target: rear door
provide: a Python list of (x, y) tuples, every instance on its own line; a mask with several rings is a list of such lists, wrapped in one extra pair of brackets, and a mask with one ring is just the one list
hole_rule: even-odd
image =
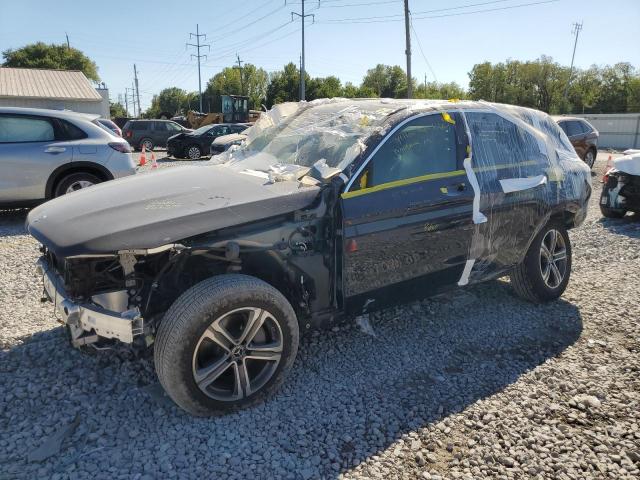
[(72, 148), (68, 143), (56, 120), (51, 118), (31, 115), (9, 114), (0, 114), (0, 202), (17, 202), (44, 199), (46, 183), (50, 175), (57, 167), (72, 161), (73, 155)]
[(393, 130), (374, 151), (369, 160), (356, 175), (342, 196), (343, 228), (343, 254), (342, 285), (347, 311), (358, 311), (372, 302), (379, 307), (427, 295), (454, 285), (461, 277), (468, 254), (473, 229), (472, 220), (473, 192), (462, 166), (467, 143), (462, 119), (456, 114), (445, 115), (435, 113), (419, 115), (404, 121)]
[(577, 154), (582, 158), (585, 156), (588, 146), (586, 139), (587, 137), (587, 133), (581, 121), (574, 120), (570, 120), (566, 122), (566, 132)]

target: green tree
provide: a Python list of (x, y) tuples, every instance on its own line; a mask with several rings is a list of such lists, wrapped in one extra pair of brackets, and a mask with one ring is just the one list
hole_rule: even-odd
[[(270, 108), (275, 104), (290, 101), (300, 101), (300, 72), (297, 66), (291, 62), (284, 66), (283, 70), (271, 73), (266, 93), (266, 105)], [(308, 84), (310, 80), (309, 76), (305, 72), (305, 82)]]
[(306, 85), (306, 100), (312, 100), (320, 98), (331, 98), (343, 96), (343, 90), (341, 82), (336, 76), (330, 76), (325, 78), (313, 78), (309, 80), (308, 85)]
[(343, 92), (343, 96), (347, 98), (373, 98), (377, 96), (376, 92), (372, 88), (368, 87), (360, 87), (356, 86), (349, 82), (347, 82), (344, 87)]
[(214, 111), (221, 111), (221, 95), (245, 95), (249, 97), (249, 108), (260, 110), (267, 94), (268, 74), (264, 69), (259, 68), (252, 64), (246, 64), (240, 69), (236, 67), (227, 67), (210, 79), (207, 84), (206, 93), (207, 97), (211, 99), (211, 106)]
[(7, 49), (2, 54), (4, 61), (3, 66), (7, 67), (26, 68), (60, 69), (65, 70), (78, 70), (83, 72), (86, 77), (97, 82), (100, 81), (96, 64), (86, 56), (78, 49), (68, 47), (64, 44), (60, 45), (37, 42), (18, 49)]
[(361, 84), (361, 88), (367, 88), (374, 92), (376, 97), (402, 98), (406, 98), (407, 92), (407, 84), (406, 75), (403, 69), (399, 66), (392, 66), (379, 64), (372, 69), (368, 70)]
[(145, 113), (145, 117), (150, 118), (157, 118), (163, 113), (168, 113), (172, 116), (187, 111), (189, 104), (189, 98), (186, 91), (177, 87), (164, 88), (158, 95), (153, 96), (151, 105)]
[(428, 82), (416, 86), (414, 94), (415, 98), (428, 99), (466, 99), (466, 92), (457, 83), (453, 82), (448, 83)]
[(110, 102), (110, 117), (112, 118), (123, 117), (127, 117), (131, 116), (129, 114), (121, 103), (117, 102)]

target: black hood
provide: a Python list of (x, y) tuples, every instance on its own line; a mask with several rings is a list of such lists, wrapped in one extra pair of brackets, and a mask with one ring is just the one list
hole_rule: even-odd
[(287, 213), (309, 206), (317, 196), (320, 187), (307, 187), (293, 181), (270, 183), (259, 176), (244, 173), (227, 166), (203, 165), (180, 167), (140, 174), (109, 182), (71, 193), (50, 201), (32, 210), (27, 219), (27, 230), (36, 238), (60, 257), (88, 254), (113, 253), (119, 250), (153, 248), (210, 231)]

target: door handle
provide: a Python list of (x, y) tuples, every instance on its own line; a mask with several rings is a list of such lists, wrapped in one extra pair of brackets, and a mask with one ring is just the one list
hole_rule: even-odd
[(47, 148), (43, 151), (46, 153), (55, 154), (62, 153), (66, 151), (66, 148), (62, 147), (61, 147), (52, 146)]

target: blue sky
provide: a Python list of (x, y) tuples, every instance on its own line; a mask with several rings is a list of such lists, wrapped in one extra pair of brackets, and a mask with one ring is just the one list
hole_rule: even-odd
[[(138, 66), (142, 108), (149, 106), (153, 94), (165, 87), (176, 86), (189, 90), (197, 90), (197, 67), (185, 45), (198, 22), (212, 48), (202, 68), (203, 83), (224, 67), (233, 64), (237, 52), (243, 60), (273, 71), (290, 61), (298, 62), (300, 51), (300, 20), (291, 22), (291, 11), (301, 9), (298, 0), (239, 0), (195, 0), (180, 3), (174, 0), (88, 2), (73, 0), (0, 0), (0, 51), (38, 41), (63, 43), (68, 32), (71, 44), (95, 60), (114, 100), (132, 83), (134, 61)], [(640, 0), (560, 0), (515, 8), (506, 8), (542, 0), (409, 0), (415, 31), (412, 35), (413, 75), (420, 80), (455, 81), (466, 87), (469, 72), (474, 64), (482, 61), (529, 60), (544, 54), (569, 65), (573, 46), (572, 23), (581, 20), (584, 25), (576, 54), (576, 66), (584, 67), (627, 61), (640, 69)], [(308, 73), (313, 76), (337, 75), (341, 80), (359, 84), (367, 69), (379, 63), (405, 65), (403, 0), (321, 0), (319, 9), (317, 1), (306, 0), (306, 10), (315, 14), (315, 24), (307, 20), (306, 62)], [(422, 45), (423, 57), (416, 36)]]

